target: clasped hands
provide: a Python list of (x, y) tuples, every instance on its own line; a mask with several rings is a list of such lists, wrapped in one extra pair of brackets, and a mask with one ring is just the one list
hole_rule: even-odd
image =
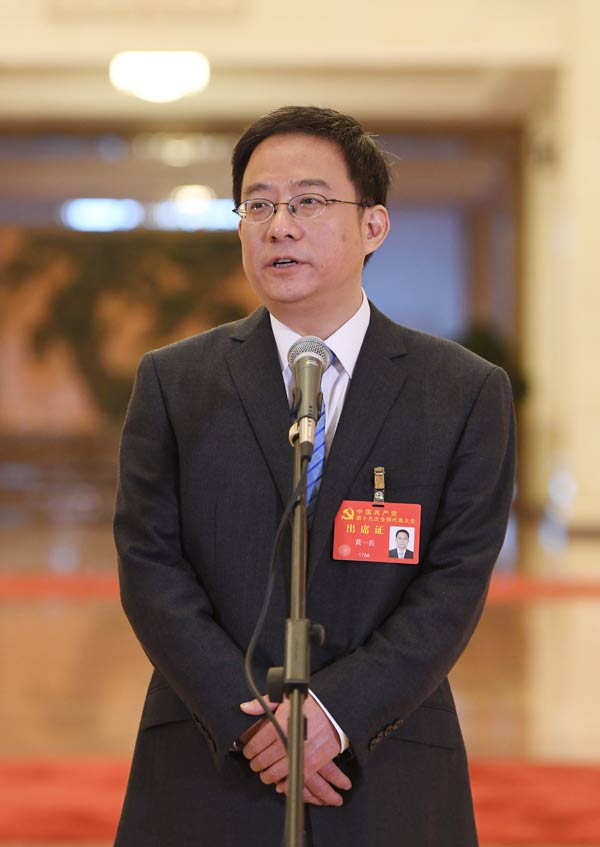
[[(351, 781), (333, 761), (340, 751), (339, 737), (330, 720), (313, 698), (309, 695), (304, 702), (304, 713), (307, 724), (307, 735), (304, 746), (304, 785), (303, 796), (304, 802), (320, 806), (341, 806), (344, 798), (334, 789), (349, 790), (352, 786)], [(242, 736), (243, 754), (248, 760), (250, 767), (266, 785), (274, 785), (277, 793), (288, 793), (288, 761), (286, 751), (272, 724), (265, 717), (253, 724)], [(282, 704), (268, 703), (286, 733), (290, 702), (286, 699)], [(240, 704), (241, 711), (249, 715), (264, 715), (263, 709), (257, 699)]]

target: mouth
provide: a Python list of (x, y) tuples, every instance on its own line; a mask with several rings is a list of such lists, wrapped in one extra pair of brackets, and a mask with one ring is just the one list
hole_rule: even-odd
[(300, 261), (290, 258), (277, 258), (271, 263), (270, 267), (281, 268), (285, 268), (295, 266), (300, 264)]

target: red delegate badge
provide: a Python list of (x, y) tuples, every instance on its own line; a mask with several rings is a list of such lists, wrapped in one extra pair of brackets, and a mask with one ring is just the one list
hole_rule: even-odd
[(381, 506), (375, 506), (372, 502), (343, 500), (335, 518), (334, 529), (333, 558), (337, 560), (382, 562), (409, 565), (419, 564), (419, 555), (421, 504), (387, 503)]

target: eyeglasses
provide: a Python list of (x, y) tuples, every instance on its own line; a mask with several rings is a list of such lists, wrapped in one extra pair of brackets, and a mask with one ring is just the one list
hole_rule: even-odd
[(256, 223), (268, 221), (275, 213), (277, 206), (287, 206), (291, 215), (299, 219), (306, 220), (318, 217), (331, 204), (344, 204), (367, 207), (371, 204), (363, 202), (346, 201), (335, 199), (329, 199), (319, 194), (301, 194), (291, 198), (289, 202), (274, 203), (267, 199), (259, 198), (246, 200), (233, 210), (241, 218), (249, 223)]

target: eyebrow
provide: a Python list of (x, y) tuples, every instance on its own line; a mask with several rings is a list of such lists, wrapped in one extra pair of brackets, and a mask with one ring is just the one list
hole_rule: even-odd
[[(319, 178), (306, 178), (293, 182), (292, 185), (300, 189), (315, 187), (331, 190), (331, 186), (324, 180)], [(267, 191), (272, 188), (272, 185), (268, 183), (256, 182), (247, 186), (244, 192), (246, 196), (251, 195), (255, 195), (259, 192), (263, 191)]]

